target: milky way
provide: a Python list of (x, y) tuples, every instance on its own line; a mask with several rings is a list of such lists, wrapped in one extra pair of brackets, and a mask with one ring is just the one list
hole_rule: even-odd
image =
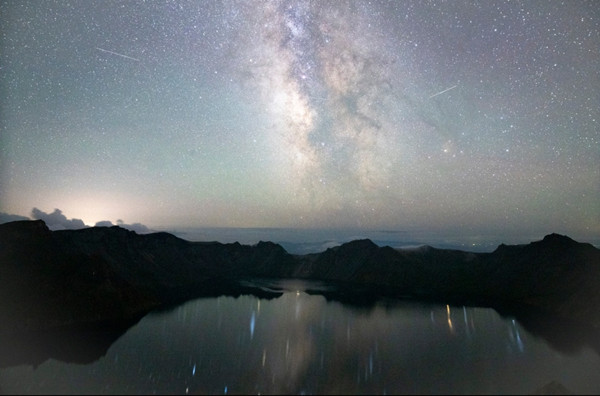
[(461, 2), (353, 1), (95, 2), (1, 3), (2, 33), (0, 59), (1, 141), (0, 212), (28, 215), (34, 206), (49, 212), (56, 208), (87, 223), (121, 218), (154, 226), (331, 227), (437, 230), (470, 234), (482, 232), (543, 234), (551, 231), (591, 237), (600, 235), (600, 11), (595, 2)]

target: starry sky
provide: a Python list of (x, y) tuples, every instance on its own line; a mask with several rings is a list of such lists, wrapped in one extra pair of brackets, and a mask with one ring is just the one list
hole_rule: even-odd
[(412, 229), (466, 233), (564, 233), (581, 239), (600, 236), (600, 7), (596, 1), (268, 1), (47, 1), (0, 2), (0, 212), (30, 216), (33, 208), (51, 213), (56, 208), (90, 226), (100, 221), (138, 222), (153, 228), (182, 226)]

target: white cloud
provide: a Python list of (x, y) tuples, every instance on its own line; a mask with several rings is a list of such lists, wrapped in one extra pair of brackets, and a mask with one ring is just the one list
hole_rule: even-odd
[(31, 214), (34, 219), (43, 220), (46, 224), (50, 230), (78, 229), (87, 227), (81, 219), (69, 219), (64, 215), (60, 209), (56, 209), (51, 213), (47, 213), (38, 209), (39, 208), (33, 208)]

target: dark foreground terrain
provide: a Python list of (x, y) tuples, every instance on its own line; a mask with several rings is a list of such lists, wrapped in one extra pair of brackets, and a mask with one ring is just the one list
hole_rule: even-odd
[[(151, 310), (165, 308), (192, 298), (207, 296), (252, 294), (265, 298), (275, 298), (282, 293), (256, 286), (256, 279), (296, 278), (325, 281), (337, 285), (330, 290), (312, 291), (331, 299), (357, 305), (368, 305), (383, 297), (398, 297), (496, 308), (499, 312), (523, 318), (544, 317), (585, 326), (593, 339), (600, 329), (600, 250), (587, 243), (579, 243), (565, 236), (550, 234), (542, 240), (523, 245), (500, 245), (493, 253), (476, 253), (427, 247), (408, 250), (379, 247), (369, 240), (357, 240), (316, 254), (292, 255), (272, 242), (261, 242), (253, 246), (212, 242), (188, 242), (167, 233), (141, 235), (118, 227), (97, 227), (78, 230), (50, 231), (42, 220), (13, 222), (0, 225), (0, 338), (13, 334), (34, 334), (48, 338), (55, 332), (83, 329), (93, 330), (100, 341), (105, 339), (106, 349), (115, 338)], [(4, 344), (0, 355), (11, 356), (10, 349), (25, 349), (28, 342)], [(537, 326), (540, 321), (533, 321), (529, 326)], [(0, 366), (12, 363), (0, 361)]]

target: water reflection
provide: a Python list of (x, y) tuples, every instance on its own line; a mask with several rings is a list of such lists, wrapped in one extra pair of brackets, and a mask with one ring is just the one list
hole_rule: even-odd
[(446, 305), (447, 319), (448, 326), (451, 333), (455, 332), (454, 331), (452, 323), (452, 321), (450, 313), (450, 309), (449, 305)]
[(352, 307), (315, 294), (321, 288), (332, 294), (335, 290), (331, 285), (286, 282), (259, 286), (282, 291), (281, 298), (263, 301), (253, 296), (207, 298), (194, 300), (168, 311), (149, 314), (122, 337), (95, 364), (73, 365), (51, 360), (34, 369), (24, 366), (0, 370), (0, 386), (4, 392), (60, 393), (85, 392), (110, 393), (208, 393), (213, 394), (248, 393), (529, 393), (552, 381), (558, 381), (577, 393), (599, 393), (600, 383), (596, 375), (600, 368), (600, 356), (585, 347), (575, 357), (558, 353), (524, 330), (516, 319), (503, 318), (491, 309), (410, 302), (384, 298), (368, 307)]
[(15, 334), (0, 334), (0, 368), (26, 364), (36, 367), (49, 359), (56, 359), (64, 362), (84, 364), (95, 362), (106, 354), (111, 345), (125, 333), (128, 329), (136, 324), (142, 318), (140, 317), (126, 322), (107, 325), (100, 328), (56, 329), (48, 331), (22, 332)]
[(523, 307), (511, 307), (510, 309), (506, 308), (497, 308), (497, 311), (503, 316), (507, 318), (514, 318), (520, 327), (524, 328), (528, 332), (543, 339), (554, 349), (563, 353), (571, 355), (576, 354), (586, 348), (591, 348), (600, 356), (600, 330), (563, 320), (558, 319), (553, 316), (545, 314), (541, 312)]

